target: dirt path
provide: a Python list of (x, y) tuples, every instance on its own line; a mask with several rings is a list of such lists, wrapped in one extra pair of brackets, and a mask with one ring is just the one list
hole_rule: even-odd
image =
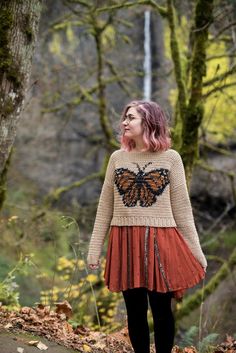
[[(38, 353), (42, 352), (51, 353), (77, 353), (80, 351), (71, 350), (73, 349), (68, 349), (53, 342), (49, 341), (46, 339), (41, 337), (35, 336), (28, 334), (14, 334), (4, 330), (0, 330), (0, 353), (18, 353), (17, 348), (22, 347), (20, 348), (24, 348), (23, 353)], [(48, 349), (44, 351), (39, 350), (38, 348), (33, 346), (30, 346), (26, 343), (33, 340), (38, 340), (48, 346)]]

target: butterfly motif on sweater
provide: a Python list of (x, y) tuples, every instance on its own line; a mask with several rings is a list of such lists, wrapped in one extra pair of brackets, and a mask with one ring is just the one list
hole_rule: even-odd
[(149, 162), (142, 168), (136, 163), (132, 163), (137, 166), (139, 172), (135, 173), (127, 168), (119, 168), (115, 170), (115, 184), (125, 206), (129, 207), (133, 207), (137, 205), (138, 201), (141, 207), (148, 207), (153, 205), (157, 201), (157, 196), (161, 195), (164, 190), (169, 183), (169, 170), (162, 168), (154, 169), (148, 172), (145, 172), (146, 167), (153, 162)]

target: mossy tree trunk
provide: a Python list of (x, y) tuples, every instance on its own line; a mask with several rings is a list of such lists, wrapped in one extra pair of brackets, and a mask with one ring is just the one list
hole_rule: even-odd
[(174, 10), (173, 0), (167, 0), (168, 20), (171, 34), (170, 41), (171, 51), (175, 74), (176, 81), (178, 92), (178, 101), (176, 105), (176, 116), (174, 136), (174, 147), (179, 150), (182, 156), (185, 167), (187, 182), (190, 183), (192, 175), (194, 164), (198, 157), (198, 131), (203, 119), (204, 111), (204, 107), (202, 93), (203, 79), (206, 74), (206, 47), (208, 40), (208, 30), (210, 25), (213, 21), (213, 0), (196, 0), (194, 24), (191, 29), (192, 49), (193, 47), (189, 73), (191, 78), (190, 93), (188, 95), (188, 76), (183, 72), (178, 41), (176, 31), (175, 8)]
[(213, 0), (198, 0), (196, 5), (195, 16), (195, 25), (193, 29), (193, 50), (191, 66), (191, 82), (190, 97), (182, 122), (183, 122), (182, 133), (182, 143), (180, 152), (184, 161), (187, 180), (190, 180), (192, 175), (194, 164), (198, 157), (198, 132), (204, 116), (204, 106), (202, 94), (203, 79), (206, 74), (206, 47), (208, 40), (208, 29), (213, 20)]
[[(15, 138), (17, 125), (24, 104), (24, 100), (29, 79), (38, 28), (41, 9), (41, 0), (0, 0), (0, 180), (5, 180), (5, 177), (1, 178), (2, 173), (5, 173), (5, 166), (9, 156)], [(0, 184), (1, 189), (5, 188)]]

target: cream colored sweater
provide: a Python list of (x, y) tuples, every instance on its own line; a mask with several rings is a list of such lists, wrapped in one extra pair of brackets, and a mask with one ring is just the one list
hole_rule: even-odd
[(195, 226), (190, 201), (186, 184), (185, 173), (181, 157), (177, 151), (170, 149), (163, 152), (127, 152), (120, 150), (115, 151), (110, 157), (106, 172), (105, 178), (100, 197), (93, 231), (90, 242), (87, 260), (89, 264), (96, 264), (100, 257), (105, 237), (109, 229), (110, 225), (125, 226), (134, 226), (177, 227), (195, 257), (205, 269), (207, 265), (207, 261), (201, 249), (197, 232)]

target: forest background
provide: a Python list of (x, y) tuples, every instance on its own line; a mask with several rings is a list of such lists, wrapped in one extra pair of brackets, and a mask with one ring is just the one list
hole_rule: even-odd
[(225, 333), (236, 334), (234, 320), (236, 310), (235, 289), (236, 239), (236, 184), (235, 180), (236, 96), (235, 60), (236, 50), (236, 0), (212, 1), (208, 0), (190, 1), (117, 1), (49, 0), (45, 2), (30, 0), (23, 2), (12, 1), (0, 1), (0, 41), (1, 157), (1, 180), (0, 299), (3, 305), (13, 309), (38, 302), (50, 304), (67, 299), (73, 307), (73, 322), (105, 332), (110, 332), (122, 328), (125, 323), (125, 313), (121, 295), (109, 292), (104, 286), (103, 279), (104, 261), (101, 271), (91, 273), (86, 266), (85, 259), (107, 161), (111, 152), (120, 147), (117, 138), (119, 118), (125, 104), (134, 99), (151, 99), (160, 103), (169, 117), (174, 148), (181, 153), (185, 166), (195, 218), (202, 246), (209, 263), (205, 284), (188, 291), (184, 301), (175, 305), (175, 314), (178, 321), (177, 340), (197, 340), (200, 336), (220, 340)]

